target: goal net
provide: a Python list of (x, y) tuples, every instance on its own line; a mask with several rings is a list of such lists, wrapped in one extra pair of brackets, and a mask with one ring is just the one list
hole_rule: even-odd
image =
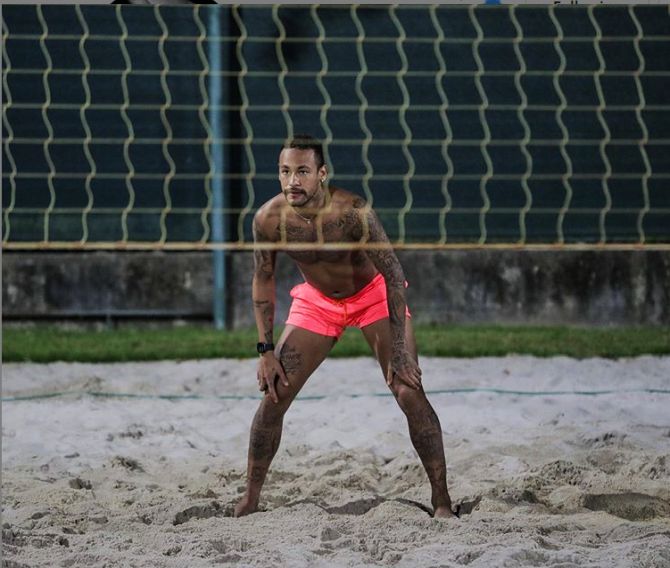
[[(86, 6), (6, 5), (2, 9), (3, 115), (2, 232), (4, 249), (84, 248), (246, 249), (252, 246), (251, 221), (257, 208), (278, 192), (277, 155), (285, 137), (309, 132), (323, 140), (332, 184), (356, 192), (372, 203), (397, 247), (536, 246), (670, 246), (670, 17), (668, 5), (567, 6), (405, 5)], [(224, 221), (219, 239), (212, 228), (216, 221)]]

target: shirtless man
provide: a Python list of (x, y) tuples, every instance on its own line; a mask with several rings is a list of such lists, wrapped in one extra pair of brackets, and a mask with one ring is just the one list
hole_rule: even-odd
[(359, 327), (375, 354), (390, 389), (408, 421), (410, 437), (431, 483), (434, 517), (453, 516), (446, 481), (446, 468), (440, 422), (423, 391), (414, 337), (405, 298), (405, 279), (402, 268), (374, 211), (359, 197), (345, 190), (326, 186), (327, 171), (320, 142), (309, 136), (301, 135), (286, 142), (279, 156), (279, 178), (282, 192), (264, 204), (255, 215), (253, 227), (255, 243), (338, 243), (367, 244), (365, 248), (305, 249), (287, 248), (286, 253), (295, 260), (305, 280), (291, 291), (293, 300), (284, 331), (275, 347), (273, 340), (275, 301), (275, 248), (259, 246), (254, 252), (255, 264), (252, 291), (260, 357), (257, 375), (260, 390), (266, 393), (253, 419), (249, 444), (246, 492), (235, 508), (235, 517), (257, 512), (261, 488), (280, 442), (284, 414), (308, 378), (323, 361), (347, 325)]

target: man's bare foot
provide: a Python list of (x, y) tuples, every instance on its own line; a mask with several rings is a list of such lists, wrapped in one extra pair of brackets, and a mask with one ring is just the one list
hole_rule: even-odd
[(258, 503), (251, 500), (245, 496), (238, 502), (234, 509), (234, 517), (240, 517), (256, 512), (258, 509)]
[(450, 507), (445, 505), (446, 506), (440, 506), (435, 508), (433, 518), (448, 518), (452, 517), (456, 518), (456, 514), (452, 511)]

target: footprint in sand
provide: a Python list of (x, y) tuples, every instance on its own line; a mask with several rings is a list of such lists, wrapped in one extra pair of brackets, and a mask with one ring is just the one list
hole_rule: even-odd
[(355, 500), (340, 506), (326, 508), (326, 511), (332, 514), (349, 515), (363, 515), (387, 500), (387, 499), (380, 497), (372, 497), (374, 498)]
[(192, 519), (205, 519), (216, 516), (232, 516), (233, 512), (233, 504), (230, 504), (224, 507), (217, 501), (213, 501), (204, 505), (195, 505), (177, 513), (176, 514), (172, 524), (176, 526), (187, 522)]
[(332, 541), (339, 539), (343, 535), (338, 530), (332, 527), (325, 527), (321, 533), (321, 541), (327, 542)]
[(144, 470), (140, 463), (136, 459), (120, 456), (115, 456), (111, 461), (112, 467), (119, 467), (119, 466), (131, 471), (144, 472)]
[(84, 489), (91, 490), (92, 486), (91, 482), (87, 480), (83, 480), (80, 478), (76, 478), (69, 480), (68, 484), (70, 488), (78, 490)]
[(610, 431), (608, 432), (604, 432), (596, 436), (588, 436), (582, 435), (577, 437), (577, 443), (587, 448), (594, 449), (616, 446), (621, 446), (628, 443), (626, 439), (628, 434), (614, 431)]
[(623, 518), (631, 521), (642, 521), (651, 519), (657, 517), (670, 517), (670, 503), (662, 499), (639, 493), (631, 492), (630, 493), (610, 494), (598, 494), (584, 495), (581, 500), (583, 506), (588, 509), (595, 511), (603, 511), (615, 516)]

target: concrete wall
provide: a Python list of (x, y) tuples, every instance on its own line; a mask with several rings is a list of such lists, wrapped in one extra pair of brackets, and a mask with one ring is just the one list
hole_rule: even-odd
[(208, 254), (145, 252), (118, 253), (96, 252), (72, 253), (5, 253), (2, 259), (2, 295), (4, 319), (61, 318), (154, 317), (168, 318), (189, 317), (210, 317), (211, 309), (212, 273)]
[(400, 255), (410, 284), (409, 293), (410, 300), (421, 321), (484, 323), (621, 325), (653, 324), (670, 324), (670, 254), (655, 252), (544, 252), (487, 250), (468, 252), (454, 252)]
[[(513, 323), (517, 324), (670, 325), (670, 253), (653, 251), (555, 252), (478, 250), (474, 251), (406, 251), (398, 253), (409, 281), (408, 298), (416, 323)], [(2, 260), (3, 276), (2, 295), (4, 320), (14, 320), (90, 318), (102, 320), (129, 318), (207, 320), (211, 318), (212, 294), (211, 254), (206, 252), (190, 253), (135, 252), (121, 253), (90, 252), (80, 253), (5, 253)], [(250, 298), (252, 259), (251, 253), (231, 253), (229, 261), (229, 321), (236, 327), (254, 325)], [(300, 275), (289, 259), (280, 254), (278, 261), (277, 320), (283, 321), (288, 311), (290, 287), (301, 281)]]

